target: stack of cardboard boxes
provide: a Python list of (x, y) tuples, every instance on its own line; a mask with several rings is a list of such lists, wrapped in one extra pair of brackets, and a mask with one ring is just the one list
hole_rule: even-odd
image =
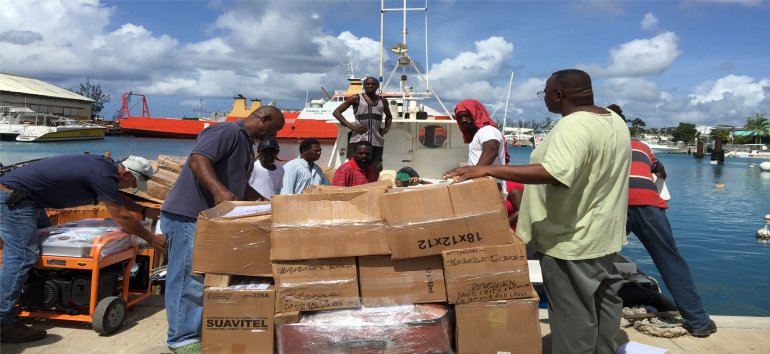
[[(251, 353), (298, 352), (311, 348), (296, 343), (309, 343), (320, 352), (326, 347), (357, 349), (387, 348), (387, 352), (452, 351), (452, 325), (447, 310), (453, 306), (456, 312), (455, 339), (456, 350), (461, 353), (493, 353), (502, 352), (537, 353), (541, 351), (536, 295), (529, 281), (524, 245), (511, 232), (495, 180), (480, 179), (463, 183), (438, 185), (422, 188), (392, 189), (380, 183), (345, 189), (315, 188), (302, 195), (274, 196), (272, 203), (227, 202), (200, 214), (196, 234), (193, 271), (207, 273), (204, 299), (203, 352), (247, 352)], [(250, 285), (232, 285), (236, 276), (251, 276)]]
[(165, 200), (178, 177), (186, 161), (186, 158), (173, 156), (159, 155), (156, 162), (158, 168), (149, 181), (148, 179), (148, 189), (146, 194), (155, 199), (160, 200)]

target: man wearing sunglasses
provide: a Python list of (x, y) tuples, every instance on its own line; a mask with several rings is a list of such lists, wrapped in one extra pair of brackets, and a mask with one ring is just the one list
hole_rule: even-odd
[(445, 177), (459, 180), (487, 176), (529, 184), (523, 198), (517, 226), (517, 235), (544, 255), (540, 261), (549, 309), (549, 320), (552, 336), (552, 352), (557, 353), (616, 353), (617, 344), (616, 339), (621, 320), (622, 302), (617, 293), (623, 281), (614, 266), (613, 259), (625, 241), (625, 234), (631, 152), (629, 131), (626, 125), (614, 112), (595, 106), (590, 76), (581, 70), (569, 69), (556, 72), (548, 79), (544, 91), (538, 92), (549, 111), (563, 116), (532, 154), (530, 164), (524, 165), (461, 167), (446, 173)]
[[(23, 166), (0, 177), (0, 235), (4, 244), (2, 252), (3, 265), (0, 269), (0, 341), (18, 343), (38, 340), (46, 337), (46, 331), (29, 327), (19, 322), (15, 306), (29, 272), (38, 260), (39, 252), (38, 228), (52, 226), (44, 208), (66, 208), (92, 204), (103, 203), (113, 219), (122, 229), (147, 241), (150, 246), (162, 252), (167, 248), (163, 235), (155, 235), (141, 225), (130, 211), (149, 216), (146, 208), (134, 202), (120, 193), (118, 189), (133, 188), (143, 191), (147, 191), (147, 180), (152, 177), (154, 171), (149, 161), (141, 157), (131, 156), (117, 163), (108, 157), (93, 155), (65, 155), (36, 161)], [(156, 209), (152, 215), (158, 215)]]

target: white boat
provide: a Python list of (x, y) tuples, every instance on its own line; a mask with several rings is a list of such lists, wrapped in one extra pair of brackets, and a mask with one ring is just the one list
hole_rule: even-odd
[[(441, 101), (428, 85), (429, 80), (421, 74), (407, 53), (406, 36), (403, 41), (390, 49), (398, 56), (391, 74), (399, 70), (401, 78), (398, 89), (388, 90), (389, 78), (382, 85), (382, 95), (388, 102), (393, 118), (390, 130), (387, 134), (383, 152), (383, 174), (395, 175), (395, 171), (406, 166), (414, 168), (423, 178), (441, 180), (443, 173), (456, 167), (468, 164), (468, 145), (464, 143), (462, 134), (458, 125), (447, 111), (444, 115), (420, 102), (433, 98)], [(337, 168), (347, 161), (347, 150), (350, 130), (331, 117), (331, 112), (343, 101), (345, 96), (351, 94), (350, 90), (343, 92), (338, 92), (327, 102), (315, 101), (316, 107), (303, 109), (303, 114), (313, 113), (326, 118), (327, 123), (338, 125), (338, 133), (329, 164), (331, 168)], [(426, 89), (418, 92), (407, 81), (407, 72), (423, 79)], [(385, 9), (383, 4), (383, 13), (389, 11), (409, 11), (404, 3), (404, 9)], [(352, 122), (356, 121), (349, 109), (345, 117)], [(382, 60), (380, 70), (382, 74)]]
[(743, 144), (747, 147), (749, 151), (732, 151), (725, 155), (731, 157), (750, 158), (755, 158), (770, 159), (770, 151), (767, 145), (763, 144)]
[(651, 140), (645, 140), (644, 142), (653, 150), (664, 150), (664, 151), (677, 149), (678, 147), (675, 145), (665, 145), (658, 143), (660, 142), (655, 142)]
[(4, 112), (0, 117), (0, 133), (4, 139), (14, 139), (21, 142), (36, 142), (74, 140), (103, 139), (107, 129), (96, 125), (79, 122), (69, 118), (62, 117), (47, 113), (37, 113), (25, 108), (7, 108), (3, 107)]
[(0, 140), (15, 140), (22, 132), (25, 126), (24, 124), (20, 124), (16, 118), (17, 115), (21, 113), (33, 113), (35, 112), (27, 108), (4, 106), (0, 106)]
[(508, 144), (530, 145), (530, 141), (534, 136), (534, 129), (529, 128), (504, 127), (504, 135)]

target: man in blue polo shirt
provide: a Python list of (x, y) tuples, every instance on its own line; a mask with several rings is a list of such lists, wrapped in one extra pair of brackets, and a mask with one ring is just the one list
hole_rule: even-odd
[(225, 201), (255, 199), (257, 194), (248, 184), (254, 161), (253, 144), (260, 139), (274, 136), (284, 125), (284, 115), (274, 106), (263, 106), (254, 111), (244, 120), (213, 125), (201, 132), (197, 138), (187, 161), (161, 209), (161, 229), (169, 244), (169, 253), (166, 280), (165, 299), (168, 328), (167, 343), (172, 352), (192, 353), (201, 351), (200, 340), (202, 315), (203, 277), (191, 274), (194, 239), (198, 213)]
[(25, 165), (0, 177), (0, 236), (4, 244), (2, 252), (3, 264), (0, 270), (0, 341), (15, 343), (34, 341), (46, 337), (46, 331), (25, 326), (18, 320), (15, 306), (30, 270), (38, 260), (39, 252), (38, 227), (46, 227), (51, 225), (43, 208), (66, 208), (102, 202), (116, 223), (127, 232), (138, 236), (160, 251), (165, 251), (166, 243), (162, 235), (154, 235), (140, 224), (128, 210), (146, 215), (147, 208), (137, 204), (118, 192), (123, 188), (134, 188), (147, 191), (147, 180), (153, 176), (153, 170), (148, 160), (141, 157), (131, 156), (117, 163), (108, 157), (93, 155), (66, 155), (45, 159)]

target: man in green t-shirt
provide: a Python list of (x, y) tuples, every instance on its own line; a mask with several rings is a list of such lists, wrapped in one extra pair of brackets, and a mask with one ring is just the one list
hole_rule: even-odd
[(590, 75), (580, 70), (570, 69), (556, 72), (547, 81), (544, 91), (539, 92), (549, 111), (564, 116), (532, 153), (530, 165), (487, 166), (461, 167), (445, 173), (445, 177), (457, 180), (488, 176), (531, 185), (524, 194), (517, 229), (518, 236), (535, 247), (543, 255), (540, 261), (548, 303), (553, 353), (615, 353), (623, 301), (616, 295), (622, 284), (622, 278), (614, 267), (613, 258), (626, 241), (625, 232), (629, 169), (631, 155), (629, 129), (614, 112), (594, 105)]

